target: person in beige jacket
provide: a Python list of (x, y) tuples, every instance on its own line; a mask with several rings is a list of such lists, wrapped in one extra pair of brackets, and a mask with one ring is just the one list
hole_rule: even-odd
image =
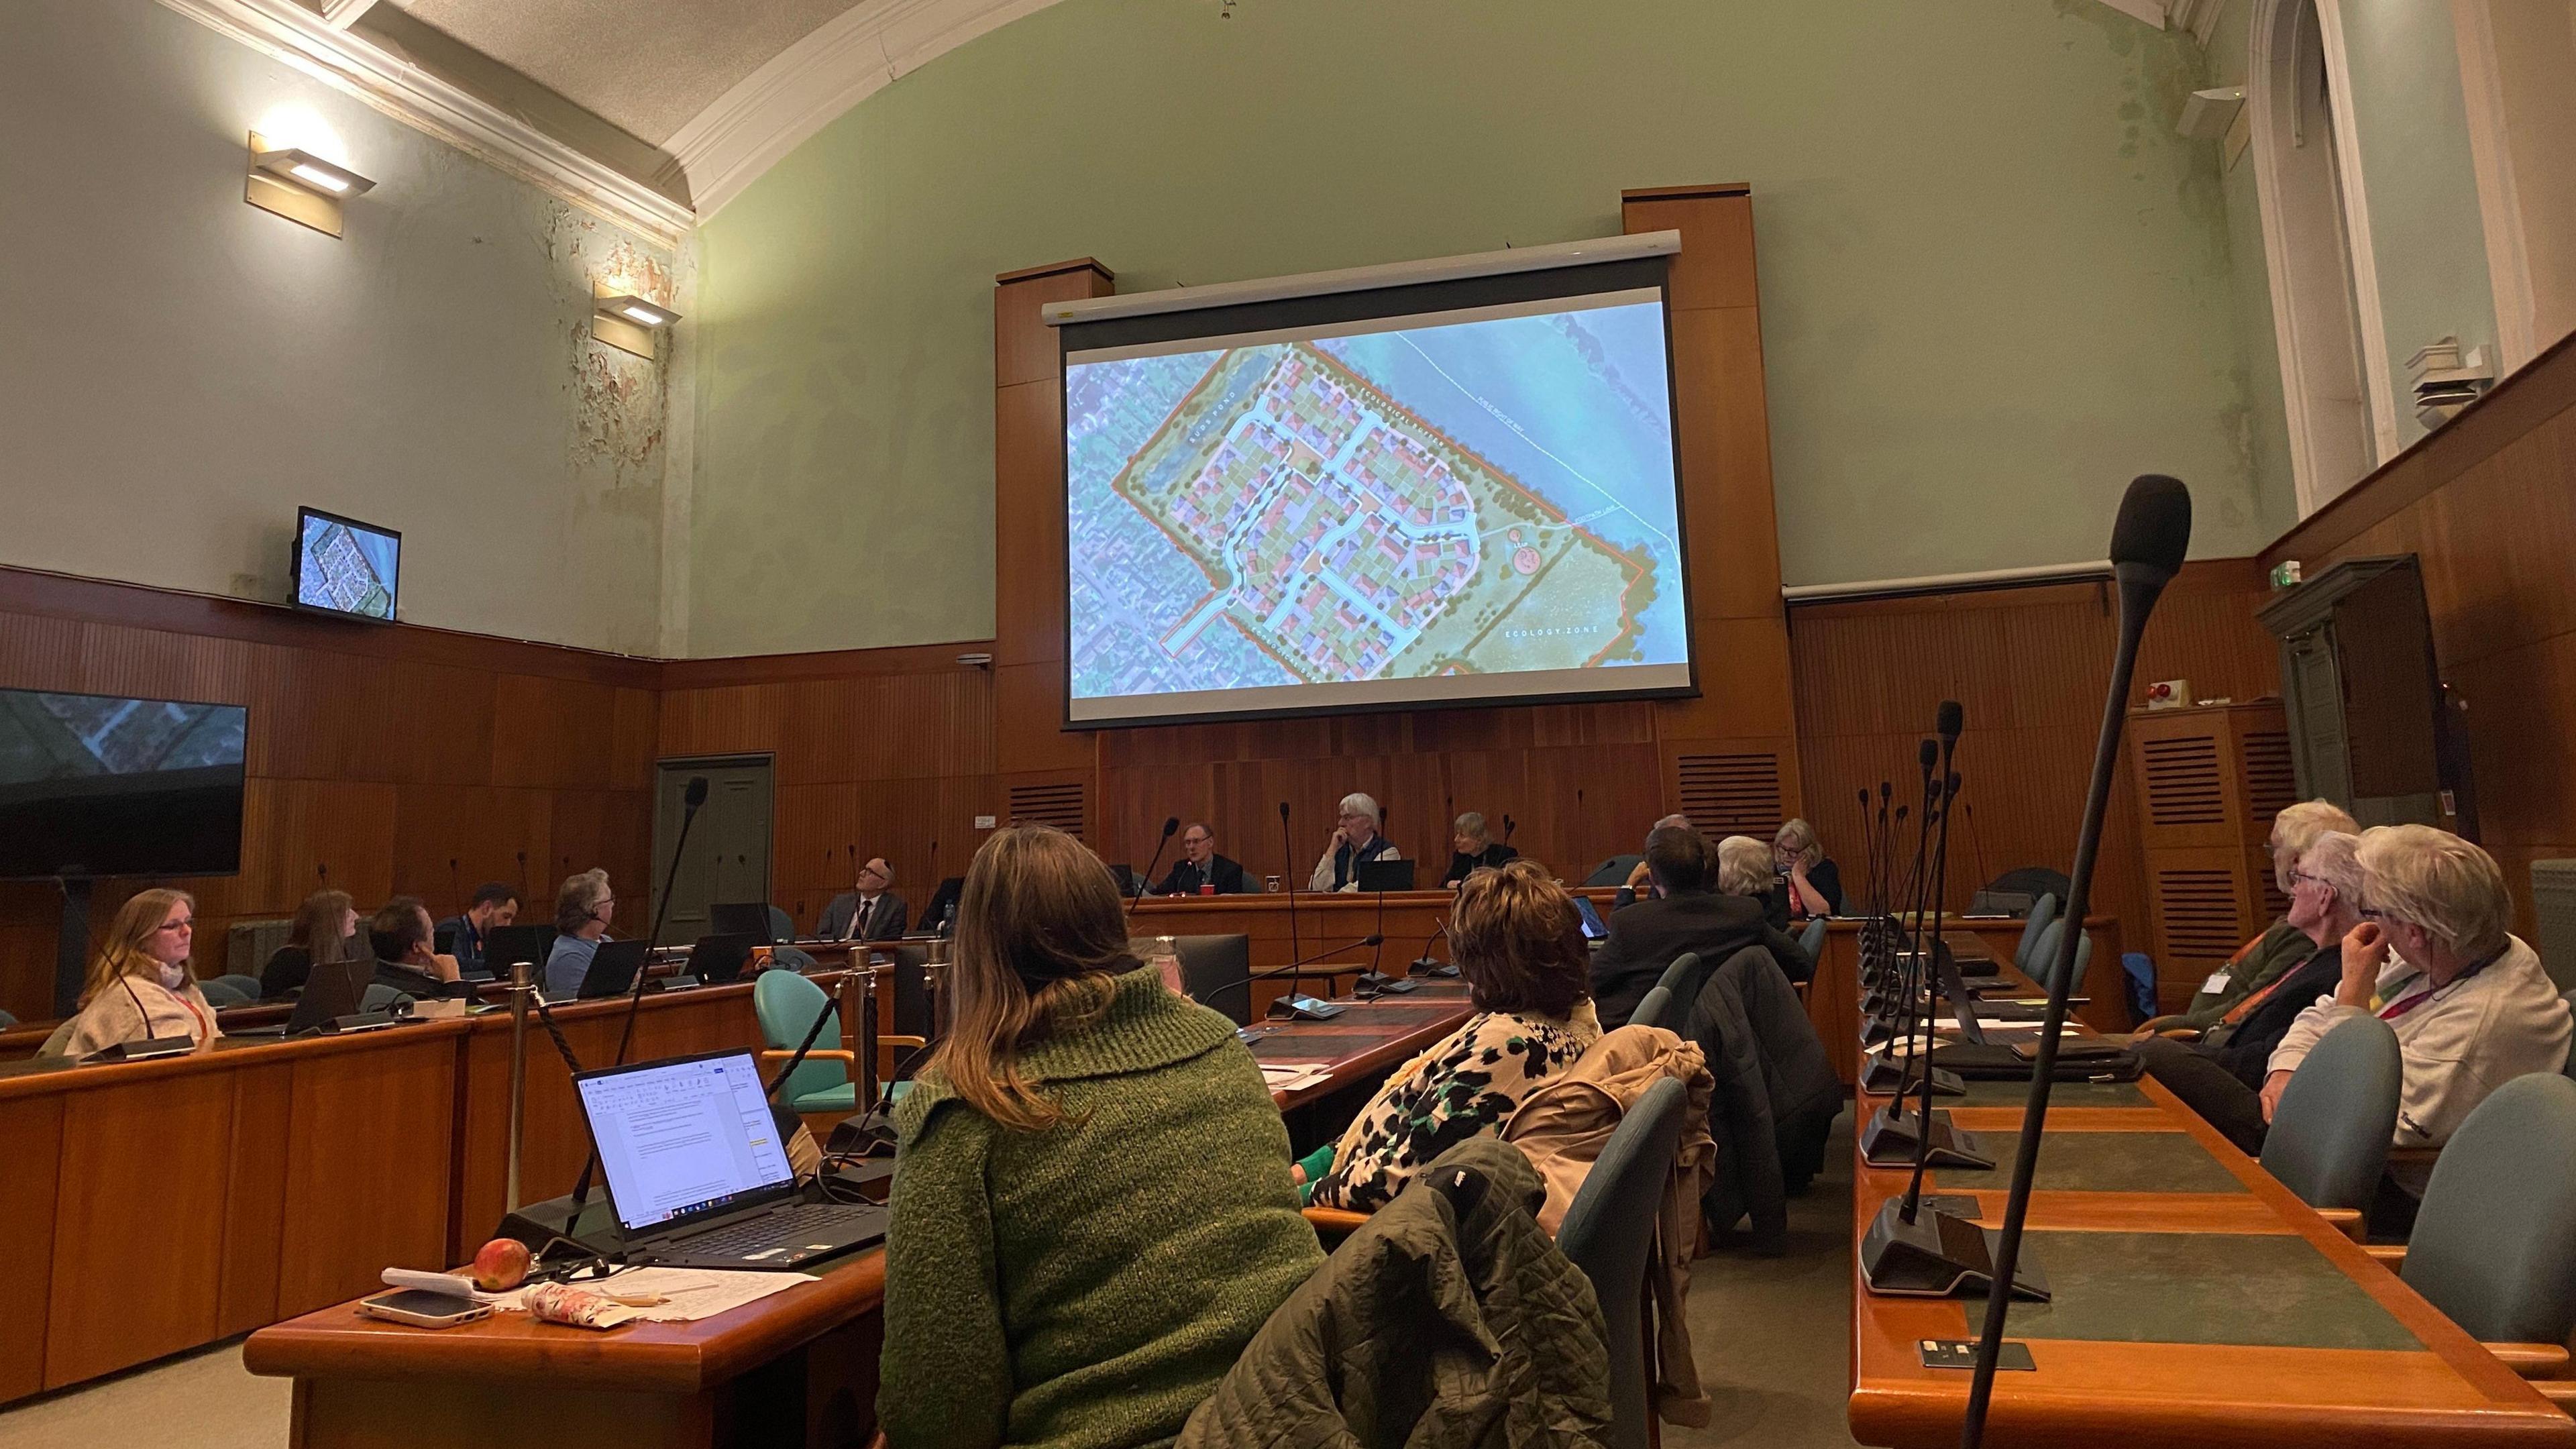
[[(2500, 869), (2481, 848), (2457, 836), (2425, 825), (2374, 827), (2362, 835), (2357, 855), (2363, 874), (2362, 919), (2342, 942), (2342, 977), (2332, 997), (2322, 997), (2295, 1021), (2268, 1060), (2260, 1107), (2268, 1123), (2291, 1076), (2326, 1032), (2365, 1011), (2392, 1027), (2402, 1053), (2402, 1086), (2393, 1146), (2439, 1146), (2492, 1091), (2519, 1075), (2563, 1070), (2576, 1026), (2532, 948), (2507, 932), (2512, 907)], [(2420, 1193), (2420, 1181), (2400, 1180)]]
[(130, 897), (114, 919), (105, 948), (91, 963), (79, 1013), (63, 1050), (76, 1061), (116, 1045), (155, 1037), (188, 1036), (202, 1050), (221, 1035), (213, 1009), (198, 987), (191, 961), (194, 901), (186, 892), (155, 888)]
[(1667, 1422), (1700, 1428), (1710, 1423), (1714, 1409), (1698, 1378), (1684, 1308), (1700, 1224), (1699, 1204), (1715, 1173), (1716, 1148), (1707, 1126), (1713, 1083), (1698, 1046), (1662, 1028), (1631, 1025), (1606, 1033), (1569, 1071), (1537, 1086), (1511, 1115), (1500, 1134), (1526, 1155), (1547, 1185), (1539, 1222), (1551, 1235), (1557, 1232), (1572, 1202), (1628, 1110), (1656, 1084), (1668, 1078), (1684, 1083), (1687, 1097), (1680, 1143), (1657, 1214), (1656, 1241), (1650, 1284), (1658, 1324), (1654, 1392), (1657, 1413)]

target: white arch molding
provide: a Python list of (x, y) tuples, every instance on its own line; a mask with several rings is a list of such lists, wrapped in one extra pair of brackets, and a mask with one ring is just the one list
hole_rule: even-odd
[[(2399, 451), (2398, 423), (2344, 48), (2340, 0), (2255, 0), (2248, 79), (2251, 146), (2297, 497), (2301, 516), (2314, 511)], [(2301, 83), (2310, 65), (2322, 66), (2327, 110), (2321, 112)]]
[(1055, 0), (863, 0), (756, 69), (671, 136), (666, 148), (684, 167), (699, 220), (712, 216), (788, 153), (863, 99), (913, 69), (966, 42), (1052, 4)]

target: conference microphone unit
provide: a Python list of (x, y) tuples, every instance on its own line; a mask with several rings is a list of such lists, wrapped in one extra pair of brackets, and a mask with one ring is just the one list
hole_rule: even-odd
[(2181, 568), (2191, 536), (2192, 504), (2186, 485), (2170, 476), (2151, 474), (2135, 478), (2122, 502), (2109, 550), (2120, 607), (2120, 629), (2079, 836), (2065, 913), (2071, 927), (2062, 933), (2056, 959), (2048, 964), (2048, 995), (2003, 1220), (1994, 1248), (1995, 1264), (1962, 1433), (1963, 1449), (1980, 1447), (2010, 1301), (2005, 1286), (2014, 1281), (2072, 983), (2074, 961), (2089, 908), (2089, 897), (2112, 780), (2116, 772), (2127, 702), (2142, 634), (2160, 594)]
[(1373, 955), (1370, 967), (1354, 979), (1353, 995), (1364, 1000), (1387, 994), (1406, 994), (1419, 989), (1420, 982), (1386, 975), (1381, 969), (1386, 893), (1382, 888), (1377, 894), (1377, 924), (1370, 941), (1380, 949)]
[(1128, 911), (1131, 915), (1147, 891), (1162, 854), (1181, 826), (1177, 815), (1166, 819), (1152, 857), (1145, 872), (1138, 878), (1134, 895), (1128, 903)]
[(1439, 927), (1425, 939), (1418, 957), (1410, 963), (1409, 974), (1414, 977), (1432, 977), (1455, 978), (1460, 975), (1459, 967), (1453, 962), (1442, 962), (1430, 954), (1431, 945), (1448, 934), (1452, 918), (1445, 918)]
[(1246, 978), (1247, 992), (1250, 982), (1286, 975), (1291, 979), (1290, 994), (1272, 1002), (1267, 1014), (1271, 1019), (1286, 1020), (1323, 1021), (1339, 1015), (1348, 1009), (1347, 1005), (1305, 995), (1298, 990), (1303, 969), (1344, 951), (1383, 945), (1383, 934), (1373, 934), (1282, 966), (1249, 973)]

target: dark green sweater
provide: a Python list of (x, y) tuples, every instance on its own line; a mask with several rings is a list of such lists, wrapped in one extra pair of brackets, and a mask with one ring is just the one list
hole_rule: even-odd
[(1254, 1060), (1223, 1016), (1169, 993), (1151, 969), (1122, 975), (1107, 1013), (1087, 1026), (1022, 1053), (1022, 1072), (1065, 1106), (1067, 1120), (1042, 1134), (1007, 1131), (957, 1098), (936, 1075), (925, 1075), (897, 1111), (901, 1145), (891, 1204), (879, 1411), (892, 1449), (1009, 1445), (1104, 1449), (1169, 1442), (1275, 1309), (1323, 1259), (1290, 1181), (1288, 1136)]

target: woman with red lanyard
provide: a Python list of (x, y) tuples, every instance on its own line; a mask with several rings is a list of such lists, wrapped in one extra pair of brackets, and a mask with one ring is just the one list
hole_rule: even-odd
[(191, 961), (194, 900), (187, 892), (155, 888), (135, 894), (117, 913), (104, 948), (92, 962), (78, 1015), (64, 1053), (77, 1061), (117, 1044), (186, 1034), (202, 1050), (221, 1034), (214, 1011), (198, 987)]

